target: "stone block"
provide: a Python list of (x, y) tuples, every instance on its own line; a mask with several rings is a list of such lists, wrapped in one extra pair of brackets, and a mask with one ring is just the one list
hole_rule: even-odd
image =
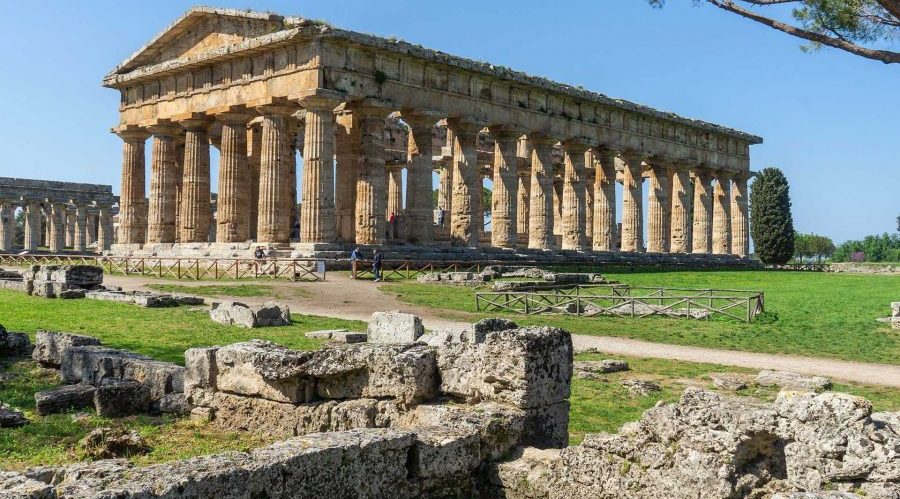
[(77, 384), (67, 385), (56, 388), (35, 393), (36, 413), (41, 416), (62, 412), (73, 409), (80, 409), (94, 406), (94, 395), (96, 388), (90, 384), (82, 383)]
[(355, 399), (337, 403), (331, 408), (329, 430), (332, 431), (343, 431), (361, 428), (371, 428), (375, 427), (375, 416), (377, 400), (371, 399)]
[(50, 484), (30, 478), (23, 474), (18, 472), (6, 471), (0, 471), (0, 498), (9, 499), (55, 499), (57, 496)]
[(484, 400), (505, 403), (524, 408), (530, 408), (551, 405), (568, 399), (570, 392), (573, 350), (570, 333), (560, 329), (545, 327), (527, 327), (500, 331), (487, 335), (483, 343), (449, 345), (437, 350), (438, 369), (441, 381), (440, 390), (444, 393), (474, 402)]
[(431, 399), (436, 395), (438, 385), (435, 353), (432, 348), (418, 344), (380, 344), (362, 343), (353, 345), (330, 348), (316, 352), (304, 367), (304, 373), (316, 379), (316, 392), (320, 397), (332, 399), (389, 397), (405, 404), (412, 404)]
[(69, 333), (40, 330), (36, 333), (35, 340), (35, 348), (32, 356), (35, 361), (45, 366), (58, 367), (62, 364), (63, 353), (68, 347), (83, 346), (96, 346), (101, 345), (101, 341), (93, 337)]
[(423, 427), (415, 429), (415, 441), (410, 455), (408, 464), (411, 474), (416, 477), (425, 479), (468, 475), (479, 466), (481, 459), (481, 443), (477, 429), (471, 428)]
[(305, 375), (304, 365), (313, 357), (313, 352), (304, 352), (291, 350), (267, 341), (252, 340), (221, 347), (215, 353), (215, 388), (234, 394), (264, 398), (275, 401), (297, 403), (310, 401), (315, 393), (315, 382)]
[(162, 413), (167, 413), (181, 415), (189, 415), (194, 407), (187, 401), (186, 396), (182, 393), (171, 393), (165, 395), (158, 401), (157, 410)]
[(0, 324), (0, 355), (7, 356), (26, 356), (32, 354), (33, 348), (27, 333), (9, 332)]
[(424, 329), (420, 318), (412, 314), (403, 313), (399, 311), (392, 311), (388, 312), (374, 312), (368, 324), (368, 341), (371, 343), (380, 343), (384, 344), (399, 343), (411, 343), (415, 341), (424, 334)]
[(752, 380), (752, 376), (733, 373), (710, 373), (709, 376), (715, 387), (721, 389), (731, 391), (737, 391), (746, 388)]
[(763, 370), (756, 376), (756, 383), (761, 386), (771, 387), (774, 386), (784, 389), (819, 391), (827, 389), (831, 386), (831, 382), (826, 378), (819, 376), (813, 376), (784, 371), (777, 371)]
[(281, 305), (274, 302), (267, 302), (262, 305), (253, 307), (239, 302), (213, 302), (211, 306), (210, 315), (211, 320), (226, 325), (234, 325), (247, 328), (290, 325), (290, 312), (287, 306)]
[(104, 379), (94, 392), (93, 402), (98, 415), (104, 417), (120, 417), (149, 412), (150, 404), (150, 396), (149, 389), (139, 381), (127, 380)]
[(4, 403), (0, 402), (0, 428), (11, 428), (23, 426), (28, 423), (28, 420), (21, 411), (10, 406)]
[(290, 308), (286, 305), (280, 304), (273, 301), (269, 301), (259, 306), (253, 307), (253, 311), (255, 323), (254, 327), (263, 327), (286, 326), (291, 324), (290, 313)]
[(439, 426), (444, 428), (477, 433), (479, 437), (481, 458), (494, 460), (502, 457), (514, 448), (519, 446), (525, 431), (528, 416), (524, 410), (493, 403), (480, 403), (475, 405), (422, 404), (400, 418), (398, 427), (414, 429)]
[(337, 330), (329, 330), (313, 331), (305, 333), (306, 338), (326, 340), (336, 343), (344, 343), (348, 344), (365, 342), (367, 341), (367, 337), (366, 333), (355, 332), (351, 332), (345, 329), (341, 329)]
[(215, 355), (220, 347), (205, 347), (203, 348), (192, 348), (185, 351), (185, 363), (184, 392), (187, 393), (192, 389), (196, 387), (204, 388), (216, 386), (216, 364)]
[(900, 301), (896, 302), (892, 302), (891, 305), (891, 317), (900, 317)]
[(510, 320), (501, 318), (487, 318), (480, 320), (473, 325), (474, 339), (474, 343), (479, 343), (483, 342), (487, 334), (495, 332), (518, 328), (518, 325), (514, 322)]
[(564, 401), (555, 404), (526, 410), (526, 417), (520, 444), (543, 449), (552, 448), (563, 448), (568, 445), (569, 433), (569, 417), (570, 405), (569, 401)]
[(86, 383), (97, 386), (105, 379), (122, 380), (136, 380), (148, 388), (152, 400), (158, 400), (167, 393), (183, 392), (184, 368), (172, 363), (157, 361), (138, 354), (99, 346), (79, 346), (66, 348), (63, 352), (60, 370), (63, 383)]
[[(331, 413), (337, 404), (333, 401), (316, 402), (305, 404), (295, 404), (273, 401), (256, 397), (249, 397), (203, 389), (194, 389), (187, 394), (188, 401), (195, 406), (192, 411), (192, 415), (199, 409), (205, 410), (218, 427), (238, 431), (249, 431), (269, 435), (284, 437), (327, 431), (331, 431)], [(345, 415), (350, 409), (345, 408)]]
[(611, 359), (605, 359), (600, 361), (575, 361), (573, 365), (574, 374), (578, 377), (584, 379), (596, 379), (600, 377), (599, 375), (617, 372), (626, 371), (630, 368), (626, 361)]

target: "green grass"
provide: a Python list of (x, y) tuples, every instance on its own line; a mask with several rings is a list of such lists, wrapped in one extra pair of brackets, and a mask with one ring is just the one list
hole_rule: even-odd
[(511, 318), (522, 324), (554, 325), (581, 334), (628, 337), (657, 342), (738, 350), (836, 358), (848, 360), (900, 364), (900, 332), (892, 331), (889, 325), (875, 322), (875, 318), (889, 315), (889, 304), (900, 296), (900, 276), (770, 271), (663, 271), (631, 272), (617, 270), (603, 273), (607, 278), (636, 286), (764, 290), (766, 312), (750, 324), (729, 320), (693, 320), (654, 317), (639, 319), (611, 317), (532, 316), (475, 312), (474, 293), (480, 289), (403, 281), (384, 285), (381, 289), (398, 295), (401, 300), (438, 309), (446, 318), (467, 320), (499, 315)]
[[(216, 297), (221, 296), (244, 297), (278, 297), (282, 295), (281, 290), (278, 290), (271, 286), (257, 284), (213, 285), (191, 286), (172, 284), (162, 284), (154, 283), (146, 285), (148, 288), (165, 293), (174, 293)], [(294, 295), (305, 297), (309, 295), (309, 291), (299, 288), (290, 289)]]
[(49, 300), (0, 289), (0, 323), (11, 331), (24, 331), (32, 334), (39, 329), (87, 334), (101, 339), (107, 346), (126, 349), (167, 361), (184, 364), (183, 351), (194, 346), (222, 345), (256, 338), (269, 340), (295, 349), (309, 349), (318, 347), (321, 342), (304, 337), (304, 333), (312, 330), (345, 328), (352, 330), (364, 330), (365, 324), (361, 322), (313, 316), (293, 314), (291, 326), (248, 329), (215, 323), (210, 320), (207, 312), (186, 307), (151, 309), (128, 304), (93, 300)]

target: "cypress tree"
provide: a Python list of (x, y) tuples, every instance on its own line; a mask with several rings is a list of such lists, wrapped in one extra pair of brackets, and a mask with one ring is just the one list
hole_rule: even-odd
[(783, 264), (790, 260), (794, 253), (794, 233), (788, 184), (786, 178), (779, 168), (768, 167), (764, 169), (756, 178), (751, 188), (750, 199), (751, 225), (751, 235), (754, 242), (755, 252), (760, 261), (769, 264)]

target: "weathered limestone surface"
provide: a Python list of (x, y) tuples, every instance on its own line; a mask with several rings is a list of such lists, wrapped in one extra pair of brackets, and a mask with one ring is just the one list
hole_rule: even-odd
[(399, 311), (393, 311), (389, 312), (374, 312), (368, 324), (368, 341), (371, 343), (409, 343), (414, 342), (425, 332), (420, 318), (412, 314), (403, 313)]
[(384, 244), (386, 223), (384, 216), (386, 209), (385, 163), (384, 138), (384, 119), (390, 111), (374, 107), (362, 107), (354, 110), (360, 114), (362, 146), (356, 185), (356, 243), (361, 244)]
[(217, 118), (222, 124), (216, 224), (216, 242), (221, 243), (243, 242), (250, 238), (248, 213), (250, 202), (250, 172), (247, 155), (247, 124), (253, 116), (244, 112), (220, 113)]
[(70, 347), (83, 346), (94, 346), (101, 345), (101, 341), (93, 337), (62, 332), (55, 332), (40, 330), (36, 332), (35, 341), (35, 347), (32, 356), (35, 361), (43, 365), (53, 367), (58, 367), (61, 365), (65, 350)]
[(586, 206), (584, 181), (585, 175), (585, 155), (588, 145), (582, 141), (568, 141), (563, 145), (564, 151), (564, 179), (562, 203), (562, 222), (563, 226), (562, 241), (562, 249), (575, 250), (584, 250), (588, 247), (586, 224)]
[(555, 141), (539, 135), (533, 135), (528, 138), (533, 147), (531, 160), (532, 166), (531, 172), (529, 218), (529, 233), (528, 248), (535, 249), (552, 249), (555, 245), (555, 239), (553, 233), (554, 216), (553, 197), (552, 156), (552, 146)]
[(730, 206), (731, 218), (731, 250), (733, 254), (744, 257), (749, 256), (749, 224), (748, 201), (747, 176), (743, 175), (736, 175), (732, 179)]
[(716, 254), (731, 254), (731, 217), (730, 210), (731, 202), (730, 187), (731, 181), (727, 175), (718, 174), (716, 181), (713, 198), (713, 226), (712, 241), (713, 245), (712, 252)]
[(623, 187), (623, 213), (621, 233), (621, 251), (641, 252), (644, 250), (643, 239), (642, 178), (642, 163), (643, 157), (639, 154), (629, 153), (623, 156), (625, 163)]
[(176, 194), (176, 176), (177, 172), (176, 161), (177, 147), (176, 140), (179, 130), (176, 126), (166, 124), (156, 126), (149, 129), (153, 136), (151, 171), (151, 182), (149, 200), (148, 243), (174, 243), (176, 238), (176, 209), (177, 203)]
[(147, 386), (137, 381), (130, 379), (121, 380), (115, 379), (103, 379), (93, 394), (93, 402), (97, 415), (103, 417), (120, 417), (137, 414), (145, 413), (149, 410), (151, 403), (150, 393)]
[(616, 249), (617, 234), (616, 211), (615, 180), (616, 176), (615, 165), (616, 152), (607, 148), (596, 149), (594, 154), (595, 164), (594, 203), (595, 207), (593, 237), (593, 249), (599, 251), (612, 251)]
[[(6, 403), (0, 402), (0, 428), (14, 428), (26, 425), (29, 421), (20, 410), (13, 408)], [(0, 479), (0, 484), (2, 484), (2, 479)]]
[(650, 167), (648, 206), (648, 238), (647, 251), (656, 253), (669, 252), (670, 225), (670, 209), (672, 185), (668, 176), (668, 169), (666, 165), (655, 161)]
[(712, 247), (712, 225), (711, 221), (712, 217), (712, 176), (708, 170), (701, 169), (695, 171), (694, 184), (694, 194), (692, 240), (692, 252), (702, 254), (711, 253)]
[(250, 306), (239, 302), (215, 302), (211, 304), (210, 315), (211, 320), (226, 325), (235, 325), (247, 328), (282, 326), (291, 324), (289, 307), (272, 301), (259, 305)]
[(135, 380), (146, 386), (153, 401), (161, 399), (165, 394), (183, 392), (184, 368), (171, 363), (154, 360), (138, 354), (99, 346), (74, 346), (65, 349), (62, 354), (61, 371), (61, 379), (65, 384), (82, 383), (98, 386), (105, 380)]
[(147, 218), (147, 205), (144, 197), (145, 187), (145, 162), (144, 143), (149, 134), (143, 130), (126, 127), (116, 132), (123, 140), (123, 157), (121, 181), (118, 242), (122, 244), (143, 244), (146, 240)]
[(517, 205), (519, 182), (517, 171), (518, 157), (516, 157), (519, 133), (513, 131), (494, 128), (491, 133), (496, 137), (495, 144), (493, 172), (492, 211), (492, 245), (496, 247), (507, 248), (516, 246), (518, 242), (517, 235)]
[(33, 347), (30, 342), (28, 335), (25, 333), (9, 332), (0, 324), (0, 355), (9, 356), (30, 355)]
[(335, 229), (334, 168), (334, 125), (333, 110), (341, 102), (331, 96), (317, 94), (302, 98), (300, 103), (305, 109), (305, 135), (303, 157), (303, 191), (300, 221), (300, 241), (307, 243), (325, 243), (334, 241)]
[(670, 238), (670, 244), (669, 251), (673, 253), (689, 253), (691, 248), (691, 220), (690, 215), (691, 199), (689, 169), (684, 163), (675, 163), (669, 172), (672, 186)]
[(73, 409), (79, 409), (94, 406), (94, 394), (96, 390), (95, 386), (87, 383), (78, 383), (71, 385), (66, 385), (56, 388), (35, 393), (35, 408), (38, 415), (45, 415), (57, 413)]
[(770, 387), (775, 386), (784, 389), (791, 389), (820, 391), (830, 387), (831, 383), (827, 378), (819, 376), (812, 376), (783, 371), (762, 370), (756, 377), (756, 383), (762, 386), (766, 386)]
[(476, 147), (477, 133), (481, 127), (473, 123), (457, 120), (449, 120), (448, 129), (452, 130), (453, 143), (452, 144), (453, 152), (451, 164), (452, 172), (452, 193), (450, 225), (451, 242), (455, 245), (472, 247), (477, 246), (480, 232), (482, 228), (483, 220), (481, 205), (481, 177), (477, 163), (477, 152)]

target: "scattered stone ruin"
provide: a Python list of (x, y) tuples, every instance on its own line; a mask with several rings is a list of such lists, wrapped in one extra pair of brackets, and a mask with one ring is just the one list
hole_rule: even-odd
[[(417, 282), (428, 283), (436, 283), (467, 286), (477, 286), (493, 281), (493, 290), (533, 290), (567, 288), (579, 284), (609, 284), (615, 282), (606, 280), (603, 276), (597, 273), (574, 273), (556, 272), (533, 267), (516, 267), (497, 265), (486, 266), (481, 272), (436, 272), (424, 274), (417, 277)], [(529, 278), (534, 280), (496, 281), (501, 278)]]
[(0, 270), (0, 288), (23, 292), (27, 294), (47, 298), (60, 298), (64, 299), (77, 298), (83, 298), (86, 291), (102, 288), (103, 276), (103, 269), (95, 266), (81, 265), (62, 266), (56, 265), (33, 265), (27, 270), (21, 272)]
[(288, 306), (269, 301), (261, 305), (249, 305), (238, 302), (212, 302), (210, 308), (210, 318), (215, 322), (227, 325), (234, 325), (246, 328), (285, 326), (291, 324), (290, 311)]
[(881, 322), (889, 323), (893, 329), (900, 329), (900, 301), (896, 302), (891, 302), (891, 316), (883, 318), (878, 318), (878, 321)]

